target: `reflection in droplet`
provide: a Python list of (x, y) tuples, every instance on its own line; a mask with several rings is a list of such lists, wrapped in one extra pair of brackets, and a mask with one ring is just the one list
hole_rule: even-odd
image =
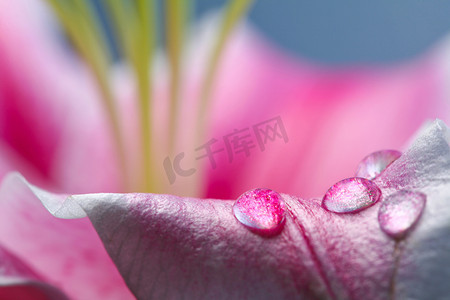
[(322, 207), (330, 211), (338, 213), (352, 213), (360, 211), (374, 204), (380, 199), (381, 191), (375, 183), (367, 179), (356, 177), (345, 179), (337, 183), (330, 188), (325, 195), (322, 201)]
[(237, 220), (254, 231), (265, 234), (274, 234), (280, 232), (280, 230), (285, 218), (285, 205), (281, 196), (275, 191), (268, 189), (254, 189), (243, 194), (235, 201), (233, 208), (233, 212)]
[(381, 205), (378, 214), (378, 219), (381, 229), (387, 234), (394, 238), (401, 238), (407, 234), (420, 217), (424, 209), (426, 202), (426, 197), (423, 193), (403, 190), (395, 193), (386, 198)]
[(373, 179), (377, 177), (381, 172), (389, 166), (389, 165), (400, 157), (402, 153), (398, 151), (394, 150), (381, 150), (383, 151), (378, 151), (371, 154), (367, 156), (359, 163), (357, 171), (355, 176), (364, 178), (369, 179)]

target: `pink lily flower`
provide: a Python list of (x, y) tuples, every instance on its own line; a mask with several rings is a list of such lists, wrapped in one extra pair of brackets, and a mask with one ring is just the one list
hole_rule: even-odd
[[(171, 186), (162, 162), (167, 155), (172, 161), (175, 153), (195, 150), (192, 121), (201, 78), (198, 69), (208, 45), (201, 37), (193, 43), (186, 69), (192, 73), (183, 88), (185, 110), (181, 109), (176, 151), (172, 153), (162, 146), (153, 149), (162, 192), (195, 198), (153, 194), (117, 193), (126, 191), (105, 112), (98, 100), (100, 96), (90, 72), (60, 44), (50, 13), (35, 1), (0, 1), (0, 175), (3, 181), (0, 191), (0, 297), (7, 299), (96, 299), (258, 298), (343, 299), (429, 298), (442, 299), (450, 293), (447, 283), (450, 275), (443, 265), (450, 260), (447, 197), (450, 158), (447, 128), (442, 122), (436, 122), (421, 133), (407, 150), (375, 180), (385, 198), (404, 188), (425, 193), (427, 201), (424, 213), (411, 234), (401, 241), (391, 238), (381, 231), (376, 215), (381, 202), (357, 214), (337, 215), (323, 209), (318, 198), (334, 183), (352, 175), (358, 160), (376, 149), (401, 148), (426, 119), (439, 117), (447, 121), (444, 83), (446, 70), (440, 65), (446, 52), (438, 49), (415, 61), (388, 68), (355, 68), (332, 70), (288, 58), (265, 42), (248, 27), (241, 27), (227, 45), (209, 109), (209, 138), (222, 139), (234, 131), (246, 129), (279, 116), (288, 138), (273, 140), (263, 152), (254, 147), (250, 155), (235, 153), (231, 162), (226, 149), (214, 156), (217, 169), (208, 164), (198, 166), (193, 176), (178, 176)], [(273, 238), (262, 237), (241, 225), (232, 214), (233, 201), (212, 199), (235, 199), (244, 192), (255, 187), (266, 187), (280, 192), (288, 208), (284, 228)], [(128, 147), (129, 181), (140, 180), (134, 154), (140, 143), (133, 120), (137, 114), (133, 81), (126, 71), (119, 69), (113, 76), (125, 141)], [(166, 78), (161, 78), (155, 96), (154, 123), (165, 123)], [(162, 140), (167, 131), (161, 130), (154, 135)], [(21, 172), (32, 184), (16, 173), (6, 176), (11, 171)]]

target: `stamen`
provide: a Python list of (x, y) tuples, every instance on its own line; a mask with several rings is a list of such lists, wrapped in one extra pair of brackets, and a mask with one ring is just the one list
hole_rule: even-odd
[(170, 101), (169, 134), (169, 151), (172, 152), (175, 143), (176, 135), (177, 122), (179, 114), (179, 101), (181, 66), (182, 53), (185, 36), (185, 26), (187, 23), (189, 15), (189, 7), (191, 6), (192, 2), (188, 0), (181, 1), (173, 0), (166, 0), (166, 36), (167, 48), (171, 74), (170, 93)]
[(65, 28), (69, 36), (89, 67), (90, 67), (98, 83), (103, 102), (109, 117), (114, 138), (118, 153), (119, 165), (122, 171), (121, 174), (125, 189), (128, 189), (127, 170), (124, 145), (120, 128), (120, 122), (117, 116), (115, 105), (114, 97), (109, 85), (108, 78), (108, 73), (109, 59), (106, 45), (95, 20), (90, 7), (85, 1), (75, 1), (69, 0), (65, 1), (51, 0), (47, 0), (50, 5), (54, 10), (60, 21)]
[(159, 177), (153, 174), (151, 166), (157, 163), (152, 161), (154, 157), (151, 145), (153, 133), (152, 126), (151, 117), (152, 89), (153, 91), (152, 80), (152, 59), (154, 54), (156, 35), (155, 0), (137, 0), (137, 8), (140, 25), (137, 29), (136, 49), (137, 61), (134, 67), (136, 72), (139, 92), (139, 98), (141, 117), (141, 139), (142, 147), (141, 154), (143, 166), (143, 192), (149, 192), (158, 193), (158, 188), (162, 185), (158, 184)]
[(120, 0), (106, 0), (107, 7), (113, 17), (113, 21), (112, 23), (116, 32), (120, 46), (123, 55), (133, 66), (136, 65), (136, 55), (135, 50), (133, 46), (134, 36), (136, 29), (135, 29), (137, 25), (136, 20), (136, 14), (134, 6), (131, 11), (129, 6), (134, 4), (132, 2), (128, 5), (124, 5), (124, 1)]
[(155, 46), (156, 29), (155, 6), (155, 0), (139, 0), (137, 3), (114, 0), (107, 0), (108, 6), (114, 18), (116, 27), (123, 52), (135, 71), (137, 82), (140, 112), (141, 143), (142, 181), (140, 190), (144, 192), (149, 192), (158, 193), (157, 188), (161, 185), (157, 183), (158, 177), (153, 172), (152, 165), (156, 165), (157, 162), (151, 161), (154, 157), (151, 145), (153, 132), (151, 118), (152, 114), (151, 110), (152, 96), (152, 80), (151, 76), (152, 62)]
[[(138, 0), (134, 1), (112, 0), (106, 0), (108, 7), (114, 19), (114, 24), (124, 55), (133, 67), (136, 76), (139, 99), (141, 136), (141, 153), (142, 181), (140, 189), (144, 192), (158, 193), (162, 185), (158, 182), (160, 177), (156, 174), (158, 162), (153, 161), (154, 157), (152, 148), (153, 132), (151, 119), (152, 113), (152, 65), (155, 48), (156, 33), (155, 0)], [(110, 122), (118, 152), (120, 165), (125, 187), (129, 188), (124, 142), (122, 138), (121, 128), (115, 105), (114, 96), (109, 85), (108, 76), (110, 60), (108, 48), (104, 39), (105, 34), (101, 32), (101, 27), (97, 22), (91, 6), (87, 0), (47, 0), (53, 8), (74, 44), (92, 71), (97, 81)], [(190, 1), (167, 0), (167, 48), (171, 71), (170, 97), (169, 142), (169, 150), (172, 151), (175, 141), (178, 116), (181, 73), (181, 62), (182, 52), (185, 35), (185, 25), (188, 20)], [(253, 0), (231, 0), (226, 9), (215, 46), (205, 73), (204, 85), (201, 91), (199, 113), (197, 120), (195, 135), (196, 142), (203, 137), (205, 129), (206, 115), (209, 108), (209, 100), (216, 71), (223, 49), (232, 30), (250, 6)]]

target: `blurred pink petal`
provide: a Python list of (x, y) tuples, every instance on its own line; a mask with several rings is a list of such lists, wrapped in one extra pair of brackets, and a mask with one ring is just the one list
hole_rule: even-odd
[[(250, 158), (240, 157), (230, 164), (225, 154), (217, 156), (217, 170), (209, 170), (201, 186), (207, 196), (221, 198), (236, 197), (244, 191), (259, 186), (265, 186), (287, 193), (311, 196), (323, 193), (333, 183), (352, 174), (356, 160), (377, 149), (401, 147), (418, 126), (426, 119), (438, 117), (447, 120), (448, 103), (444, 102), (442, 72), (445, 49), (433, 52), (415, 61), (389, 67), (358, 67), (339, 69), (320, 67), (282, 55), (259, 37), (249, 27), (242, 27), (227, 46), (216, 85), (210, 117), (211, 124), (208, 138), (221, 139), (235, 129), (241, 129), (277, 116), (281, 116), (289, 138), (288, 144), (272, 143), (264, 152), (253, 151)], [(0, 37), (8, 42), (0, 43), (0, 75), (3, 79), (0, 88), (0, 100), (5, 108), (0, 127), (1, 139), (59, 188), (70, 192), (117, 191), (122, 189), (115, 151), (93, 80), (76, 58), (71, 56), (58, 39), (47, 12), (38, 3), (20, 0), (1, 3)], [(183, 88), (183, 99), (188, 108), (182, 116), (179, 151), (192, 151), (199, 146), (192, 143), (194, 133), (183, 128), (190, 128), (201, 78), (207, 50), (213, 39), (209, 37), (193, 39), (185, 78), (189, 80)], [(119, 71), (118, 81), (114, 83), (123, 115), (128, 146), (135, 149), (137, 129), (130, 125), (136, 114), (127, 107), (135, 101), (134, 88), (126, 72)], [(155, 121), (165, 122), (164, 94), (158, 89)], [(161, 146), (158, 171), (164, 175), (163, 158), (168, 154)], [(165, 189), (180, 194), (188, 193), (187, 189), (178, 189), (174, 186)], [(165, 82), (166, 72), (158, 70), (158, 81)], [(129, 150), (130, 160), (137, 156)], [(209, 23), (202, 27), (212, 31)], [(164, 138), (164, 131), (156, 136)]]
[[(35, 7), (26, 7), (14, 1), (1, 1), (0, 6), (0, 100), (1, 105), (0, 134), (2, 140), (8, 143), (21, 155), (34, 165), (45, 176), (49, 176), (53, 159), (60, 135), (61, 116), (57, 117), (65, 102), (60, 100), (68, 97), (61, 92), (62, 85), (55, 85), (55, 76), (59, 74), (54, 71), (51, 57), (58, 61), (59, 56), (53, 56), (52, 49), (48, 35), (34, 34), (42, 29), (42, 22), (36, 27), (36, 13), (28, 13)], [(52, 118), (43, 118), (43, 116), (51, 114)], [(21, 20), (26, 16), (27, 22)]]
[(24, 300), (28, 299), (41, 300), (59, 300), (68, 299), (63, 293), (54, 287), (48, 284), (38, 275), (17, 258), (5, 249), (0, 246), (0, 299), (7, 300), (15, 300), (19, 299)]
[(14, 171), (19, 171), (33, 179), (33, 182), (38, 185), (48, 187), (47, 181), (43, 175), (31, 164), (14, 150), (9, 144), (4, 142), (0, 139), (0, 178), (2, 178), (8, 173)]
[[(38, 172), (40, 177), (44, 178), (51, 183), (67, 190), (85, 192), (102, 189), (121, 190), (116, 164), (116, 153), (95, 82), (80, 60), (64, 44), (55, 22), (48, 9), (39, 1), (0, 1), (0, 138), (2, 142)], [(33, 178), (35, 174), (28, 174), (28, 170), (17, 165), (16, 169)], [(77, 176), (83, 171), (86, 176)]]
[(445, 62), (448, 58), (448, 46), (443, 45), (416, 60), (391, 66), (353, 67), (340, 68), (320, 67), (284, 56), (249, 30), (240, 30), (228, 46), (216, 86), (214, 107), (211, 118), (213, 125), (209, 135), (219, 139), (237, 129), (243, 129), (277, 116), (282, 118), (289, 140), (287, 144), (280, 140), (270, 143), (265, 151), (254, 150), (248, 159), (241, 153), (233, 163), (228, 163), (226, 155), (217, 155), (217, 169), (208, 171), (206, 191), (208, 197), (225, 198), (239, 196), (243, 191), (256, 187), (268, 187), (282, 192), (310, 197), (325, 193), (328, 187), (343, 178), (353, 175), (359, 160), (375, 150), (401, 148), (419, 126), (428, 119), (440, 118), (444, 120), (450, 120), (448, 96), (444, 78)]

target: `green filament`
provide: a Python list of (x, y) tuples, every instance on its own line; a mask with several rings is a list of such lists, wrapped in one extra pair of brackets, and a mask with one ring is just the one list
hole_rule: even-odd
[(132, 5), (125, 5), (123, 0), (106, 0), (107, 6), (113, 18), (113, 24), (115, 28), (121, 48), (124, 56), (134, 67), (137, 63), (136, 52), (133, 44), (135, 40), (134, 36), (138, 25), (136, 21), (136, 13), (134, 7), (127, 7)]
[(181, 79), (182, 53), (185, 36), (186, 26), (188, 19), (189, 8), (191, 4), (191, 0), (166, 0), (166, 37), (168, 56), (171, 74), (170, 95), (170, 105), (169, 136), (169, 151), (172, 153), (176, 137), (177, 122), (179, 114), (178, 110), (179, 106), (179, 98)]
[(116, 111), (114, 98), (109, 85), (108, 74), (108, 70), (109, 64), (107, 48), (105, 45), (90, 8), (85, 0), (79, 1), (68, 0), (63, 3), (57, 0), (48, 0), (62, 24), (66, 29), (67, 33), (93, 73), (98, 83), (100, 91), (110, 121), (115, 142), (118, 152), (119, 163), (122, 171), (122, 180), (127, 190), (128, 189), (126, 160), (119, 119)]
[(157, 163), (152, 161), (154, 157), (151, 145), (153, 132), (151, 118), (151, 100), (153, 87), (152, 84), (152, 59), (154, 55), (156, 31), (155, 12), (155, 0), (137, 0), (138, 16), (140, 26), (136, 30), (136, 48), (137, 62), (134, 67), (136, 72), (138, 84), (141, 119), (141, 139), (142, 147), (141, 154), (143, 166), (143, 190), (146, 192), (152, 192), (157, 193), (160, 185), (158, 183), (159, 177), (152, 174), (152, 165)]
[(151, 119), (152, 89), (152, 58), (154, 54), (156, 33), (155, 10), (155, 0), (140, 0), (136, 2), (125, 3), (123, 0), (108, 0), (107, 4), (114, 18), (116, 27), (121, 45), (126, 57), (129, 61), (134, 69), (137, 81), (138, 95), (141, 129), (141, 150), (142, 182), (140, 187), (141, 191), (157, 193), (159, 188), (158, 179), (153, 172), (152, 166), (158, 162), (151, 161), (154, 157), (151, 145), (153, 132)]

